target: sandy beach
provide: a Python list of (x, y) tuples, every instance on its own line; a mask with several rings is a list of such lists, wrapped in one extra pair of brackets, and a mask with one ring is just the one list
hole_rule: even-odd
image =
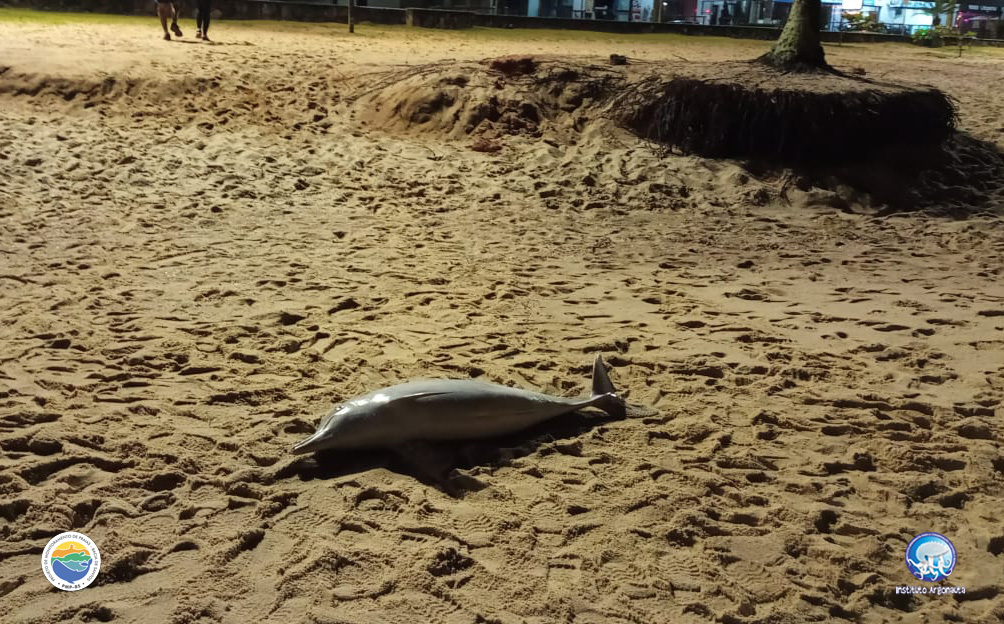
[[(39, 19), (0, 9), (0, 620), (6, 624), (50, 622), (574, 623), (1000, 622), (1004, 617), (1004, 450), (1004, 189), (999, 161), (963, 162), (923, 210), (891, 210), (859, 192), (787, 172), (661, 152), (605, 119), (590, 88), (614, 88), (644, 73), (681, 71), (697, 62), (746, 60), (762, 53), (770, 43), (712, 38), (481, 30), (453, 32), (359, 25), (353, 37), (340, 25), (212, 22), (213, 45), (194, 41), (194, 20), (182, 20), (185, 38), (165, 43), (154, 18)], [(602, 353), (618, 390), (649, 412), (622, 420), (578, 413), (499, 440), (442, 446), (450, 487), (432, 483), (391, 453), (341, 453), (318, 458), (290, 454), (332, 404), (413, 377), (471, 377), (570, 397), (588, 394), (592, 358)], [(830, 63), (878, 78), (933, 85), (955, 98), (965, 139), (1004, 151), (1004, 49), (930, 50), (912, 45), (827, 45)], [(68, 530), (84, 532), (102, 551), (96, 583), (78, 592), (59, 592), (42, 575), (38, 561), (49, 538)], [(944, 585), (966, 587), (965, 595), (896, 595), (896, 586), (918, 585), (903, 561), (908, 541), (926, 530), (943, 533), (957, 548), (958, 565)], [(532, 81), (500, 75), (482, 60), (532, 54), (538, 67)], [(610, 53), (629, 56), (627, 67), (609, 66)]]

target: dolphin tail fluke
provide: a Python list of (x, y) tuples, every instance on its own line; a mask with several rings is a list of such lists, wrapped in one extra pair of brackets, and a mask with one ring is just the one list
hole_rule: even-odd
[(626, 403), (616, 394), (616, 390), (608, 376), (602, 359), (598, 354), (594, 362), (592, 380), (592, 393), (593, 405), (603, 410), (613, 417), (622, 418), (626, 417)]

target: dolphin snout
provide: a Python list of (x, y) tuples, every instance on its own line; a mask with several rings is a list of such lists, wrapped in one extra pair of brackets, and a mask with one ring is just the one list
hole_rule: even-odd
[(291, 452), (298, 455), (311, 453), (318, 449), (322, 437), (319, 432), (315, 432), (314, 434), (294, 445)]

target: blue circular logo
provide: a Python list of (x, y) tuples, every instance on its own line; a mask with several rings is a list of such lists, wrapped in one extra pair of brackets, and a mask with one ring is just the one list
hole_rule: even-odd
[(906, 564), (911, 573), (920, 581), (936, 582), (946, 578), (952, 573), (956, 564), (956, 551), (950, 540), (938, 533), (928, 532), (917, 535), (909, 544), (906, 551)]
[(55, 587), (67, 591), (75, 591), (85, 588), (94, 581), (100, 569), (101, 560), (99, 551), (95, 543), (85, 535), (75, 532), (64, 532), (52, 538), (48, 543), (42, 554), (42, 570), (46, 577)]

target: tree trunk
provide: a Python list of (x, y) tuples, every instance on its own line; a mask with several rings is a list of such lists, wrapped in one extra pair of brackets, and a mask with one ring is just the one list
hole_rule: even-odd
[(347, 16), (348, 28), (348, 33), (354, 33), (354, 20), (353, 9), (355, 4), (355, 0), (348, 0)]
[(771, 50), (761, 60), (772, 66), (788, 70), (828, 69), (820, 39), (821, 0), (794, 0), (786, 23), (779, 38)]

